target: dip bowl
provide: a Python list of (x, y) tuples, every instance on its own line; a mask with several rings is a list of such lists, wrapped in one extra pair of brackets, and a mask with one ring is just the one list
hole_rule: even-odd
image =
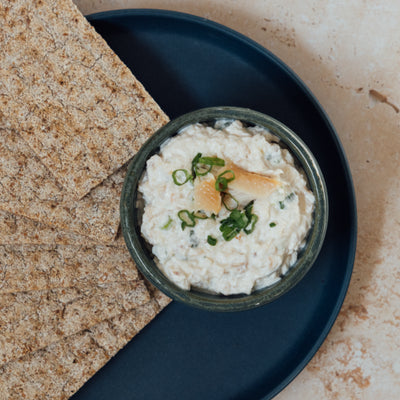
[[(130, 163), (124, 183), (120, 203), (121, 227), (126, 244), (132, 257), (141, 273), (155, 286), (171, 298), (191, 306), (212, 311), (220, 311), (229, 312), (245, 310), (261, 306), (278, 298), (294, 287), (306, 274), (310, 270), (318, 255), (324, 241), (328, 220), (328, 206), (327, 191), (321, 171), (313, 155), (300, 138), (292, 131), (280, 122), (264, 114), (249, 109), (233, 107), (212, 107), (194, 111), (176, 118), (160, 129), (144, 144)], [(251, 125), (257, 125), (267, 128), (272, 134), (280, 139), (280, 144), (287, 147), (305, 173), (308, 180), (308, 184), (315, 197), (315, 208), (313, 216), (313, 223), (308, 234), (305, 247), (299, 252), (297, 261), (280, 280), (271, 285), (248, 294), (229, 295), (229, 296), (207, 293), (196, 289), (186, 290), (182, 289), (169, 280), (157, 266), (153, 257), (150, 246), (142, 236), (140, 227), (141, 211), (137, 206), (139, 181), (146, 168), (146, 162), (153, 155), (159, 152), (160, 147), (165, 141), (178, 133), (182, 128), (195, 123), (212, 123), (219, 119), (235, 119)]]

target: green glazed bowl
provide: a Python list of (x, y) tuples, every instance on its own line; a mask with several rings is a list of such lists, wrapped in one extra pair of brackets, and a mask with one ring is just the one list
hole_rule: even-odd
[[(278, 121), (264, 114), (248, 109), (233, 107), (212, 107), (194, 111), (176, 118), (160, 129), (150, 138), (145, 143), (130, 163), (124, 183), (120, 203), (121, 225), (125, 241), (130, 253), (138, 268), (149, 281), (167, 295), (172, 298), (188, 305), (212, 311), (242, 311), (263, 305), (276, 299), (294, 287), (305, 275), (309, 271), (317, 257), (324, 241), (328, 220), (328, 206), (327, 191), (321, 171), (313, 155), (300, 138), (287, 127)], [(159, 269), (154, 260), (149, 246), (141, 235), (139, 210), (136, 206), (137, 202), (137, 188), (141, 177), (146, 167), (146, 161), (153, 155), (159, 152), (160, 145), (179, 132), (182, 128), (195, 123), (212, 123), (218, 119), (236, 119), (248, 124), (258, 125), (266, 128), (274, 135), (280, 139), (280, 143), (287, 147), (303, 169), (308, 179), (308, 184), (315, 197), (315, 206), (313, 224), (308, 235), (305, 248), (299, 253), (298, 260), (280, 280), (270, 286), (255, 291), (248, 295), (244, 294), (227, 296), (210, 294), (193, 289), (189, 291), (181, 289), (169, 280)]]

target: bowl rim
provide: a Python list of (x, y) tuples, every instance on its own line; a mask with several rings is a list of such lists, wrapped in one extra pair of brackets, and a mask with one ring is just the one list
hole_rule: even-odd
[[(281, 122), (266, 114), (248, 108), (225, 106), (217, 106), (198, 109), (175, 118), (155, 132), (141, 147), (129, 164), (122, 190), (120, 204), (121, 230), (128, 249), (140, 272), (157, 288), (173, 299), (191, 306), (211, 311), (243, 311), (263, 305), (275, 300), (296, 286), (311, 268), (317, 258), (323, 244), (327, 228), (329, 215), (327, 189), (321, 170), (315, 158), (307, 146), (298, 135)], [(300, 164), (306, 175), (309, 186), (316, 198), (313, 224), (308, 234), (307, 243), (297, 261), (279, 281), (271, 285), (253, 292), (248, 295), (212, 295), (198, 291), (181, 289), (166, 277), (157, 266), (145, 245), (145, 240), (140, 233), (136, 204), (138, 184), (145, 169), (148, 158), (159, 151), (161, 145), (168, 139), (178, 134), (181, 129), (191, 124), (209, 122), (218, 119), (236, 119), (245, 122), (265, 127), (285, 145)]]

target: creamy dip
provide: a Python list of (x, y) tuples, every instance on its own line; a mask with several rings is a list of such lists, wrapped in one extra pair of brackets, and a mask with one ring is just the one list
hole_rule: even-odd
[[(307, 234), (312, 224), (315, 198), (307, 186), (304, 173), (297, 167), (290, 152), (279, 145), (278, 140), (262, 127), (246, 127), (239, 121), (229, 121), (221, 120), (213, 127), (201, 124), (195, 124), (187, 127), (163, 144), (158, 154), (151, 157), (147, 162), (146, 170), (138, 186), (144, 202), (141, 233), (151, 246), (157, 265), (168, 278), (178, 286), (188, 290), (192, 287), (226, 295), (241, 293), (249, 294), (254, 290), (270, 285), (280, 279), (296, 261), (298, 253), (304, 245)], [(240, 189), (230, 190), (229, 186), (223, 191), (230, 192), (238, 204), (238, 208), (244, 215), (244, 208), (253, 200), (251, 211), (256, 220), (251, 229), (243, 230), (230, 240), (224, 240), (220, 222), (230, 217), (233, 208), (232, 201), (228, 204), (229, 210), (223, 205), (217, 215), (206, 211), (202, 214), (208, 219), (195, 219), (195, 226), (185, 226), (177, 214), (181, 211), (196, 212), (194, 194), (196, 182), (217, 178), (222, 167), (214, 165), (208, 174), (191, 179), (179, 186), (172, 177), (175, 170), (192, 171), (192, 162), (198, 153), (208, 157), (217, 157), (228, 163), (232, 163), (243, 171), (254, 173), (258, 176), (270, 178), (279, 183), (266, 193), (255, 196)]]

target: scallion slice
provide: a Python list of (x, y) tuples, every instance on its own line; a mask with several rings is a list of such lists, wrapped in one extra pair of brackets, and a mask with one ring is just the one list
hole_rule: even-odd
[(198, 161), (199, 164), (204, 164), (214, 166), (212, 165), (221, 166), (225, 166), (225, 162), (224, 160), (217, 157), (200, 157)]
[(217, 242), (217, 239), (213, 237), (210, 235), (208, 235), (207, 239), (207, 243), (211, 245), (211, 246), (215, 246)]
[[(233, 171), (231, 170), (226, 170), (217, 177), (215, 184), (215, 189), (222, 192), (226, 191), (228, 187), (228, 183), (235, 179), (235, 175)], [(231, 176), (229, 177), (223, 176), (227, 174), (231, 174)]]
[(197, 211), (193, 213), (194, 217), (194, 218), (199, 219), (207, 219), (208, 217), (205, 212), (198, 210), (200, 211)]
[(173, 221), (171, 217), (169, 215), (168, 220), (165, 225), (162, 226), (161, 229), (166, 230), (168, 229)]
[(222, 226), (221, 224), (220, 229), (221, 233), (222, 231), (222, 235), (225, 240), (226, 241), (230, 241), (240, 233), (240, 229), (239, 229), (236, 227), (230, 225)]
[(186, 229), (184, 228), (187, 227), (194, 227), (196, 223), (195, 220), (194, 214), (192, 213), (187, 210), (181, 210), (178, 212), (178, 216), (181, 221), (182, 221), (181, 226), (182, 230)]
[(194, 168), (197, 177), (198, 176), (203, 176), (210, 172), (212, 168), (212, 165), (208, 165), (197, 163)]
[(254, 200), (253, 200), (249, 202), (244, 208), (245, 213), (248, 218), (250, 219), (250, 218), (252, 214), (253, 204), (254, 206)]
[(227, 190), (228, 186), (228, 182), (226, 178), (222, 177), (218, 177), (215, 183), (215, 189), (218, 191), (223, 192)]
[[(228, 183), (234, 180), (235, 179), (235, 175), (233, 171), (231, 170), (227, 170), (223, 172), (217, 177), (224, 177), (228, 182)], [(232, 176), (228, 177), (223, 176), (227, 174), (232, 174), (230, 175)]]
[(228, 211), (232, 211), (238, 208), (239, 204), (238, 200), (237, 200), (229, 193), (224, 193), (224, 195), (222, 199), (222, 202), (225, 207)]
[(178, 169), (173, 171), (172, 176), (174, 183), (179, 186), (183, 185), (191, 179), (191, 176), (189, 172), (185, 169)]
[(253, 232), (255, 228), (255, 224), (256, 224), (258, 220), (258, 216), (254, 214), (252, 214), (250, 219), (248, 223), (244, 229), (243, 227), (244, 232), (247, 234), (249, 234)]
[(202, 156), (202, 154), (201, 153), (197, 153), (197, 155), (193, 158), (191, 166), (192, 179), (194, 180), (196, 177), (196, 168), (198, 161)]
[(252, 201), (244, 208), (243, 212), (235, 208), (226, 219), (222, 220), (219, 229), (222, 233), (223, 238), (227, 241), (231, 240), (239, 234), (242, 229), (247, 234), (252, 233), (258, 220), (258, 216), (252, 213), (254, 201)]
[(230, 241), (239, 234), (241, 230), (248, 225), (249, 221), (246, 214), (236, 209), (232, 211), (230, 215), (226, 219), (222, 220), (219, 229), (222, 233), (223, 237), (226, 241)]

